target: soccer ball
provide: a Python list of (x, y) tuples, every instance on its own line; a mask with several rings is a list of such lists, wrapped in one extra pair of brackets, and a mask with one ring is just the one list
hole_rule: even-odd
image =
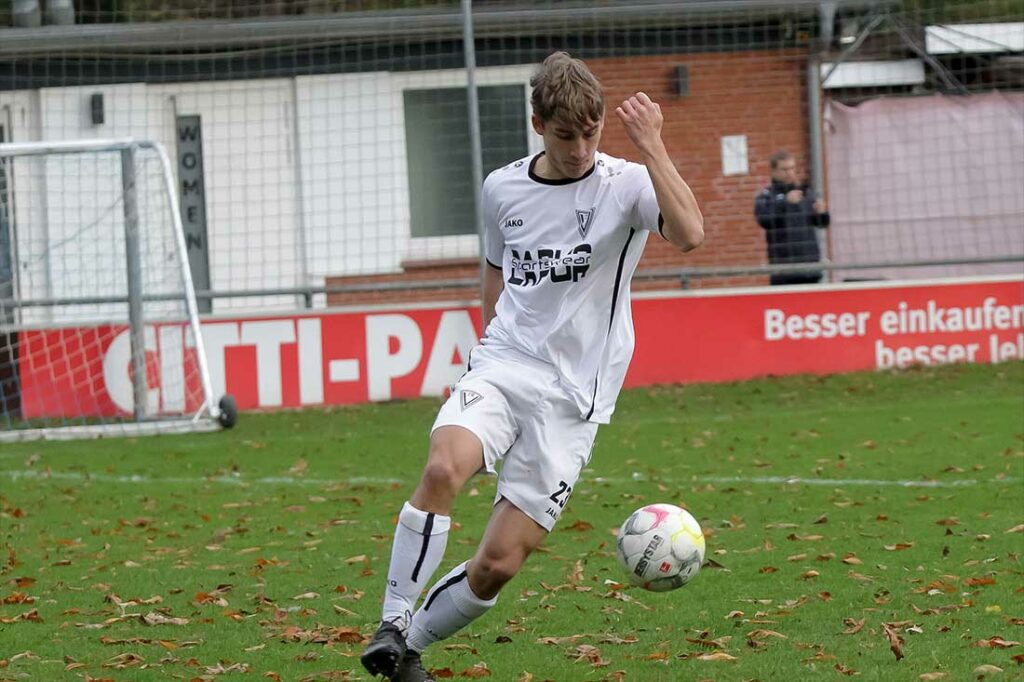
[(691, 580), (699, 571), (705, 555), (705, 541), (699, 524), (689, 512), (675, 505), (658, 503), (645, 506), (632, 513), (620, 527), (617, 542), (617, 556), (620, 564), (628, 573), (632, 583), (650, 591), (661, 592), (677, 589)]

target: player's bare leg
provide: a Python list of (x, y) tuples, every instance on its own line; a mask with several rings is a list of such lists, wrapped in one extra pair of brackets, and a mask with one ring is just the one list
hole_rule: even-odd
[(405, 633), (415, 603), (443, 558), (450, 521), (448, 515), (456, 495), (466, 482), (483, 467), (483, 450), (479, 439), (467, 429), (455, 426), (437, 428), (432, 435), (428, 460), (415, 492), (400, 514), (393, 544), (381, 624), (361, 657), (362, 664), (373, 675), (393, 676), (406, 653)]
[[(495, 506), (480, 544), (472, 559), (458, 566), (438, 581), (428, 594), (424, 603), (413, 617), (408, 634), (408, 647), (410, 652), (417, 656), (430, 644), (448, 637), (483, 614), (493, 606), (502, 587), (517, 574), (532, 551), (543, 541), (548, 531), (503, 497)], [(396, 680), (414, 680), (423, 678), (397, 676)]]
[(517, 574), (528, 557), (541, 543), (549, 532), (508, 500), (503, 498), (495, 506), (482, 539), (467, 568), (469, 587), (479, 597), (486, 600), (495, 598), (504, 585)]

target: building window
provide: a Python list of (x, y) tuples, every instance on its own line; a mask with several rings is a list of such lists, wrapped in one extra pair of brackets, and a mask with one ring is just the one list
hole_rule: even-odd
[[(404, 111), (409, 180), (411, 233), (413, 238), (475, 234), (471, 158), (467, 112), (467, 89), (458, 88), (404, 90)], [(491, 171), (527, 154), (528, 148), (525, 88), (522, 84), (478, 87), (483, 170), (484, 178)]]

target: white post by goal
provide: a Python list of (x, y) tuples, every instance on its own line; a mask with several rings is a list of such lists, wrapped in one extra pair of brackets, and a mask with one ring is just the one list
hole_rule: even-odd
[(0, 441), (80, 438), (198, 431), (233, 425), (236, 415), (235, 404), (228, 396), (215, 400), (198, 312), (172, 168), (164, 147), (159, 142), (127, 139), (0, 144), (0, 230), (7, 229), (13, 267), (7, 276), (0, 270)]

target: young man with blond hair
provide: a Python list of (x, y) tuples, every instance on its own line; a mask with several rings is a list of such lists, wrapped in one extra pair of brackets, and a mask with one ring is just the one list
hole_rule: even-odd
[[(400, 513), (393, 544), (381, 625), (361, 658), (366, 670), (403, 682), (433, 680), (423, 667), (420, 654), (430, 645), (448, 637), (492, 608), (501, 590), (556, 524), (583, 467), (589, 462), (598, 425), (609, 421), (634, 347), (629, 286), (649, 233), (655, 232), (685, 252), (703, 241), (703, 218), (693, 194), (673, 165), (661, 137), (663, 119), (659, 105), (640, 91), (614, 110), (642, 163), (632, 163), (597, 151), (605, 120), (605, 102), (600, 83), (583, 62), (558, 51), (545, 60), (531, 82), (532, 126), (544, 141), (544, 151), (490, 173), (483, 186), (482, 199), (487, 266), (483, 284), (483, 338), (470, 354), (467, 370), (438, 414), (431, 433), (428, 458), (420, 482)], [(453, 500), (466, 482), (481, 469), (498, 476), (497, 494), (488, 524), (474, 555), (437, 581), (414, 614), (415, 603), (444, 556)]]

